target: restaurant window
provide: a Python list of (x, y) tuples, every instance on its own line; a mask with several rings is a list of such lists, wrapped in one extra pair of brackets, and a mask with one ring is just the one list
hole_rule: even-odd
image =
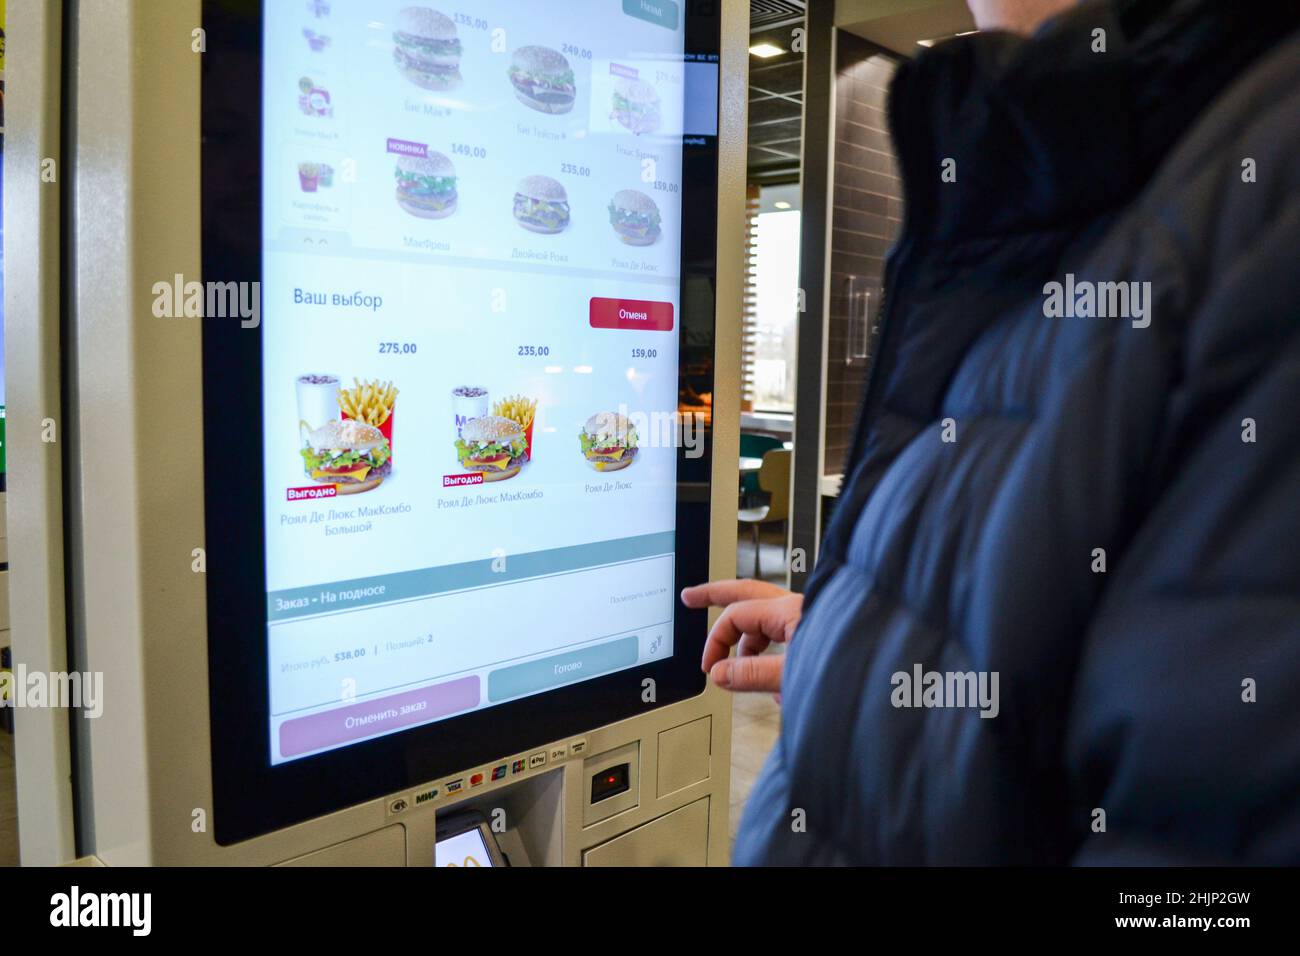
[(799, 210), (800, 188), (798, 184), (761, 187), (752, 229), (752, 249), (749, 293), (752, 297), (747, 324), (746, 365), (747, 390), (752, 396), (753, 410), (757, 412), (792, 412), (794, 407), (795, 346), (797, 333), (799, 248), (801, 215)]

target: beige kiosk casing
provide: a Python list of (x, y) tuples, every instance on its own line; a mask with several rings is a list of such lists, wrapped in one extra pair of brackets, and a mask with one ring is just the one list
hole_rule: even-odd
[[(193, 33), (201, 24), (199, 0), (98, 0), (74, 4), (75, 23), (61, 22), (58, 0), (9, 4), (8, 127), (4, 169), (7, 240), (6, 337), (24, 370), (9, 377), (9, 553), (14, 573), (12, 608), (15, 661), (33, 669), (103, 672), (105, 709), (97, 720), (50, 709), (16, 712), (21, 862), (50, 865), (85, 857), (110, 865), (179, 864), (432, 865), (436, 815), (454, 806), (506, 812), (502, 846), (517, 865), (725, 864), (728, 856), (730, 700), (717, 690), (504, 759), (531, 759), (534, 769), (460, 794), (427, 800), (423, 786), (396, 793), (225, 848), (211, 835), (212, 790), (208, 700), (228, 689), (209, 686), (204, 575), (192, 569), (204, 536), (200, 320), (157, 318), (151, 312), (154, 282), (200, 275), (200, 62)], [(711, 546), (711, 576), (734, 577), (744, 215), (748, 4), (723, 0), (717, 310)], [(633, 787), (623, 796), (591, 806), (589, 780), (606, 764), (630, 762)], [(60, 156), (57, 183), (41, 182), (40, 159)], [(58, 418), (58, 441), (41, 441), (42, 420)]]

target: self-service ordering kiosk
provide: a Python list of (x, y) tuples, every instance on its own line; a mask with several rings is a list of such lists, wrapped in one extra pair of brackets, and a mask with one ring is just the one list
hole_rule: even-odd
[[(18, 712), (19, 816), (24, 863), (57, 863), (88, 855), (109, 864), (435, 864), (520, 865), (721, 864), (728, 853), (730, 702), (698, 670), (707, 619), (676, 600), (682, 585), (734, 573), (747, 8), (742, 2), (449, 0), (108, 0), (10, 10), (11, 69), (6, 222), (30, 269), (8, 279), (10, 335), (34, 370), (9, 379), (10, 522), (15, 658), (29, 668), (103, 673), (103, 715)], [(58, 442), (40, 440), (47, 419), (59, 423)], [(49, 157), (59, 176), (42, 182), (40, 159)]]

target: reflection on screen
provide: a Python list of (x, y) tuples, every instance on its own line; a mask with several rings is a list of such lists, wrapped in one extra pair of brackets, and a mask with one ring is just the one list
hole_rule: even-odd
[(435, 867), (491, 867), (493, 864), (480, 829), (474, 828), (438, 841), (435, 848)]
[(686, 97), (688, 70), (716, 88), (716, 68), (685, 63), (681, 4), (578, 0), (550, 5), (492, 0), (414, 6), (404, 0), (286, 0), (265, 5), (263, 208), (263, 396), (272, 763), (279, 763), (560, 687), (672, 655), (682, 155), (684, 133), (709, 135), (717, 126), (710, 98)]

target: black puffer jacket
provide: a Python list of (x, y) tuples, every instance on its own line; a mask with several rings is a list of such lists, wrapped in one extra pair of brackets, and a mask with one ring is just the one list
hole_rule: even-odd
[[(737, 864), (953, 864), (1300, 863), (1300, 44), (1295, 3), (1113, 0), (1076, 7), (1030, 40), (989, 33), (946, 42), (899, 69), (889, 102), (906, 197), (906, 224), (888, 265), (883, 330), (842, 492), (785, 663), (782, 735), (750, 797), (735, 846)], [(1096, 282), (1150, 282), (1149, 312), (1125, 317), (1053, 317), (1044, 286), (1071, 274), (1076, 297)], [(900, 677), (920, 672), (998, 674), (998, 708), (917, 706)], [(956, 182), (942, 181), (943, 159), (956, 159)], [(1106, 52), (1093, 52), (1097, 28), (1105, 31)]]

